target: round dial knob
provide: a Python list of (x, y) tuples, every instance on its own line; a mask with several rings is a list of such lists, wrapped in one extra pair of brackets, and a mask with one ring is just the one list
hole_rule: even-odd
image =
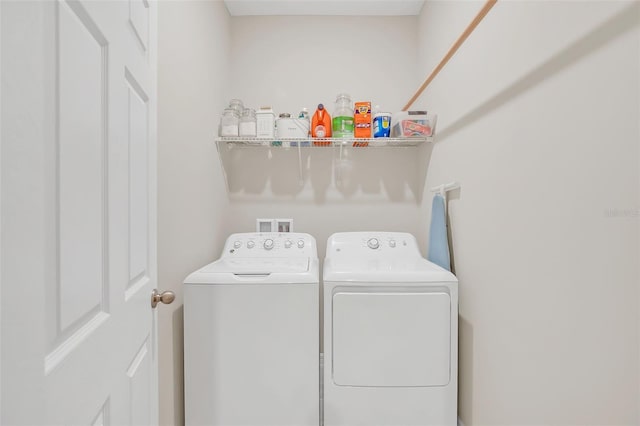
[(234, 248), (236, 248), (236, 249), (241, 247), (242, 245), (241, 241), (235, 241), (234, 244)]
[(263, 247), (264, 245), (264, 249), (269, 250), (273, 249), (274, 245), (274, 243), (273, 239), (266, 239), (264, 242)]
[(286, 240), (284, 244), (285, 248), (291, 248), (292, 244), (292, 241), (290, 240)]
[(247, 243), (247, 247), (250, 249), (254, 247), (255, 246), (255, 242), (253, 241), (248, 241)]
[(379, 242), (377, 238), (370, 238), (367, 242), (368, 247), (372, 249), (376, 249), (379, 248)]
[(297, 245), (300, 248), (304, 248), (305, 243), (304, 240), (300, 239), (302, 240), (298, 240)]
[(395, 240), (391, 240), (389, 241), (389, 245), (391, 248), (395, 248), (396, 246), (396, 242)]

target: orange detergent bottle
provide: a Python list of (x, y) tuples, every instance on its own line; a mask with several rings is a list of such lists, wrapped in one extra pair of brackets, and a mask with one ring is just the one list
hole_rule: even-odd
[[(312, 118), (311, 129), (311, 134), (312, 138), (331, 138), (331, 118), (329, 114), (324, 107), (323, 104), (319, 104), (317, 109), (314, 114)], [(328, 141), (314, 141), (314, 146), (330, 146), (332, 142)]]

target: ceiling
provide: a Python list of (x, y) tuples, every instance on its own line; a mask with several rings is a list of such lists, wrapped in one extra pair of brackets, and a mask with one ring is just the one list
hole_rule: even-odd
[(337, 16), (351, 15), (360, 16), (396, 16), (419, 15), (425, 0), (224, 0), (227, 8), (231, 16), (289, 15), (314, 15)]

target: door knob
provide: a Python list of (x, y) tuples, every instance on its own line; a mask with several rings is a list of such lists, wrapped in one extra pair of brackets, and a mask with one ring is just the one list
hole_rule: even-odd
[(158, 293), (157, 289), (153, 289), (151, 297), (151, 307), (155, 309), (157, 305), (160, 301), (164, 304), (171, 304), (175, 298), (175, 294), (171, 291), (165, 291), (161, 293)]

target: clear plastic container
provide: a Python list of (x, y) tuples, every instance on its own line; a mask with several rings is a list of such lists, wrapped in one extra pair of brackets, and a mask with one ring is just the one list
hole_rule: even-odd
[(224, 111), (220, 121), (219, 136), (226, 137), (235, 136), (239, 136), (239, 124), (240, 118), (238, 113), (236, 109), (232, 108), (226, 108)]
[(338, 95), (336, 99), (332, 123), (332, 133), (334, 138), (354, 138), (354, 115), (353, 104), (350, 95), (343, 93)]
[(437, 119), (437, 115), (424, 111), (402, 111), (400, 112), (394, 113), (391, 122), (391, 137), (429, 137), (434, 135)]
[(249, 108), (245, 108), (239, 121), (239, 136), (246, 137), (256, 137), (257, 133), (257, 124), (256, 113), (254, 109)]

